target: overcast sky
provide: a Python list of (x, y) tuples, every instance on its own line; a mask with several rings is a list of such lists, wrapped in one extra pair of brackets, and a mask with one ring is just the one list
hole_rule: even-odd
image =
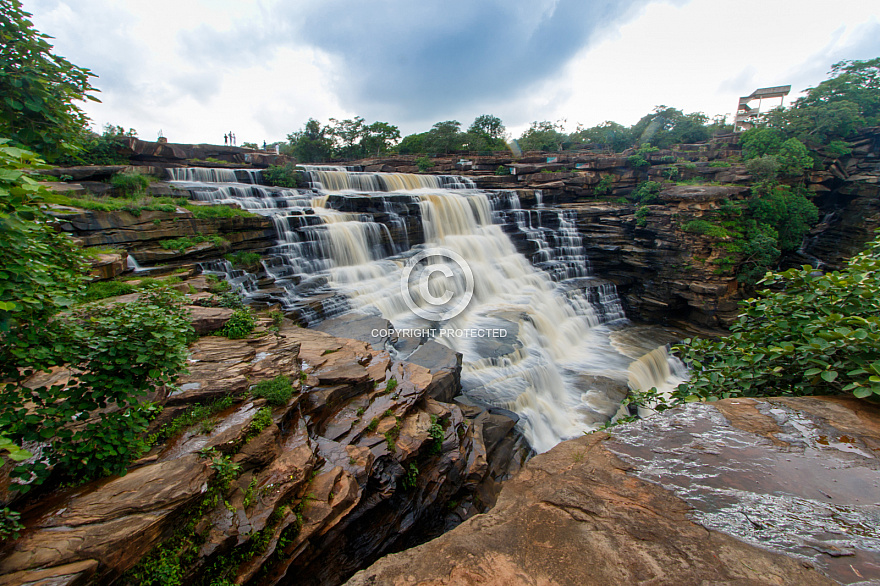
[(613, 120), (629, 126), (660, 104), (713, 115), (733, 113), (738, 99), (759, 87), (792, 84), (793, 95), (824, 80), (831, 64), (844, 59), (867, 59), (880, 56), (880, 2), (873, 0), (625, 0), (151, 0), (23, 0), (39, 31), (55, 36), (56, 53), (94, 72), (102, 103), (84, 106), (98, 128), (105, 123), (135, 128), (142, 139), (155, 140), (160, 130), (171, 142), (222, 142), (225, 131), (235, 132), (238, 143), (282, 140), (312, 117), (324, 121), (358, 116), (399, 125), (402, 135), (428, 130), (435, 122), (456, 118), (466, 127), (477, 115), (489, 113), (500, 117), (515, 137), (534, 120), (564, 120), (567, 128)]

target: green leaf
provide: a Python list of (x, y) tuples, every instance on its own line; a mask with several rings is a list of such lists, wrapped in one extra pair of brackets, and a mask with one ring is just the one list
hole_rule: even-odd
[(838, 376), (838, 372), (831, 370), (829, 371), (825, 371), (821, 373), (821, 378), (827, 382), (833, 382)]

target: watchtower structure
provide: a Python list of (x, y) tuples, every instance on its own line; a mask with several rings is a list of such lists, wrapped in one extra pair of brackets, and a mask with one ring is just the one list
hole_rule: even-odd
[[(761, 112), (764, 99), (772, 99), (779, 98), (780, 102), (779, 106), (783, 106), (784, 97), (790, 93), (791, 88), (790, 84), (785, 86), (777, 86), (757, 89), (748, 96), (740, 97), (734, 123), (734, 132), (740, 132), (752, 128)], [(758, 107), (753, 107), (749, 104), (758, 99)]]

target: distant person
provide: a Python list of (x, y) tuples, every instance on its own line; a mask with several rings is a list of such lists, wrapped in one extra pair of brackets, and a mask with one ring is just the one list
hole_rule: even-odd
[(228, 145), (229, 143), (229, 138), (227, 134), (224, 134), (224, 145)]
[(267, 148), (267, 144), (265, 140), (263, 141), (262, 150), (264, 150), (264, 152)]

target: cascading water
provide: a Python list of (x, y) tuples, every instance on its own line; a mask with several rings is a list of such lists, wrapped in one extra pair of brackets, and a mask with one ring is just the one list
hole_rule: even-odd
[[(618, 404), (606, 395), (607, 380), (626, 388), (632, 358), (616, 350), (609, 335), (627, 324), (613, 285), (589, 276), (589, 265), (572, 217), (554, 209), (522, 210), (515, 192), (490, 193), (477, 190), (471, 181), (463, 177), (363, 172), (334, 167), (305, 167), (312, 190), (282, 190), (258, 185), (258, 175), (252, 183), (228, 185), (191, 182), (197, 175), (181, 173), (183, 184), (200, 199), (214, 193), (218, 201), (228, 198), (253, 211), (274, 217), (280, 241), (262, 263), (286, 294), (279, 300), (307, 321), (349, 311), (382, 315), (399, 330), (418, 329), (440, 332), (434, 339), (463, 354), (462, 388), (470, 399), (510, 409), (519, 414), (523, 433), (535, 451), (543, 452), (562, 440), (599, 426), (615, 414)], [(420, 285), (415, 282), (402, 285), (408, 261), (431, 248), (458, 255), (472, 271), (472, 298), (459, 314), (439, 322), (419, 315), (407, 299)], [(430, 277), (423, 285), (435, 296), (463, 296), (467, 281), (449, 271), (451, 278)], [(455, 333), (487, 331), (493, 335), (467, 337)], [(438, 267), (446, 261), (429, 255), (427, 259)], [(217, 267), (210, 269), (228, 273), (230, 267)], [(244, 279), (242, 288), (247, 292), (250, 284)], [(518, 251), (519, 245), (535, 263)]]

